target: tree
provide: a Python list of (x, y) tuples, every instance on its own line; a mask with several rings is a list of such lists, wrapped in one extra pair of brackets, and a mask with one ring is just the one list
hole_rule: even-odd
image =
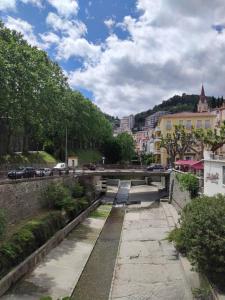
[(130, 162), (135, 153), (134, 146), (134, 142), (133, 137), (129, 134), (125, 132), (120, 134), (119, 134), (116, 139), (121, 148), (121, 160), (125, 162)]
[(105, 144), (103, 148), (103, 152), (105, 157), (106, 157), (106, 162), (109, 163), (115, 164), (122, 160), (122, 151), (121, 146), (117, 139), (115, 138), (113, 138), (105, 142)]
[(207, 148), (214, 153), (225, 144), (225, 126), (224, 124), (219, 128), (209, 129), (206, 131), (202, 133), (202, 140), (204, 144)]
[(181, 159), (183, 159), (184, 155), (190, 147), (192, 147), (196, 144), (196, 140), (194, 131), (192, 128), (190, 131), (186, 131), (184, 127), (184, 126), (179, 125), (175, 125), (174, 130), (172, 133), (168, 133), (166, 136), (161, 138), (161, 140), (160, 147), (165, 148), (169, 157), (169, 163), (173, 166), (177, 156)]

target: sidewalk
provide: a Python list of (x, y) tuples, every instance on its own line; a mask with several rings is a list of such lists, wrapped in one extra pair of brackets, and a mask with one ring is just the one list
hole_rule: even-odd
[(169, 231), (174, 225), (176, 220), (171, 219), (173, 213), (170, 211), (167, 218), (163, 204), (159, 204), (153, 203), (151, 208), (147, 209), (143, 207), (128, 210), (125, 216), (120, 246), (112, 284), (110, 300), (126, 299), (135, 300), (192, 300), (192, 294), (186, 282), (182, 268), (176, 252), (172, 244), (168, 243), (165, 239)]

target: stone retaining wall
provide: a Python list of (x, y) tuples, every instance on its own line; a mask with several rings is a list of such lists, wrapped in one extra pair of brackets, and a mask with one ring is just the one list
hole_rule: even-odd
[[(66, 176), (48, 177), (44, 177), (39, 179), (19, 180), (0, 184), (0, 208), (4, 210), (6, 216), (7, 222), (11, 223), (15, 223), (22, 219), (32, 216), (43, 208), (44, 205), (42, 196), (44, 191), (50, 183), (64, 183), (67, 185), (69, 185), (80, 179), (84, 185), (88, 187), (92, 185), (94, 186), (99, 178), (92, 177), (87, 177), (81, 178), (65, 175)], [(89, 187), (85, 190), (89, 194), (90, 198), (94, 200), (96, 197), (91, 194)]]
[(175, 175), (181, 172), (173, 171), (170, 175), (170, 191), (169, 195), (170, 199), (170, 203), (171, 203), (174, 205), (178, 212), (180, 212), (186, 205), (188, 203), (191, 201), (190, 193), (187, 191), (182, 189)]

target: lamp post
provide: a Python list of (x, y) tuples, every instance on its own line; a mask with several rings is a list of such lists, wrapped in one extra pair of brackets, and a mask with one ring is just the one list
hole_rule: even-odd
[(68, 166), (68, 130), (66, 125), (65, 140), (65, 159), (66, 169)]

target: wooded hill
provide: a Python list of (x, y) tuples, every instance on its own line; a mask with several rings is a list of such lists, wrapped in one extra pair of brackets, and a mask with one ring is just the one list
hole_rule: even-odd
[[(172, 113), (176, 113), (186, 111), (196, 112), (197, 110), (197, 106), (199, 99), (199, 95), (191, 95), (183, 94), (182, 96), (176, 95), (171, 98), (167, 100), (164, 100), (161, 104), (157, 105), (156, 104), (153, 108), (135, 115), (135, 128), (140, 129), (145, 125), (145, 118), (154, 113), (158, 111), (167, 111)], [(223, 97), (219, 98), (211, 97), (207, 97), (208, 102), (210, 107), (212, 108), (219, 107), (223, 104)]]

